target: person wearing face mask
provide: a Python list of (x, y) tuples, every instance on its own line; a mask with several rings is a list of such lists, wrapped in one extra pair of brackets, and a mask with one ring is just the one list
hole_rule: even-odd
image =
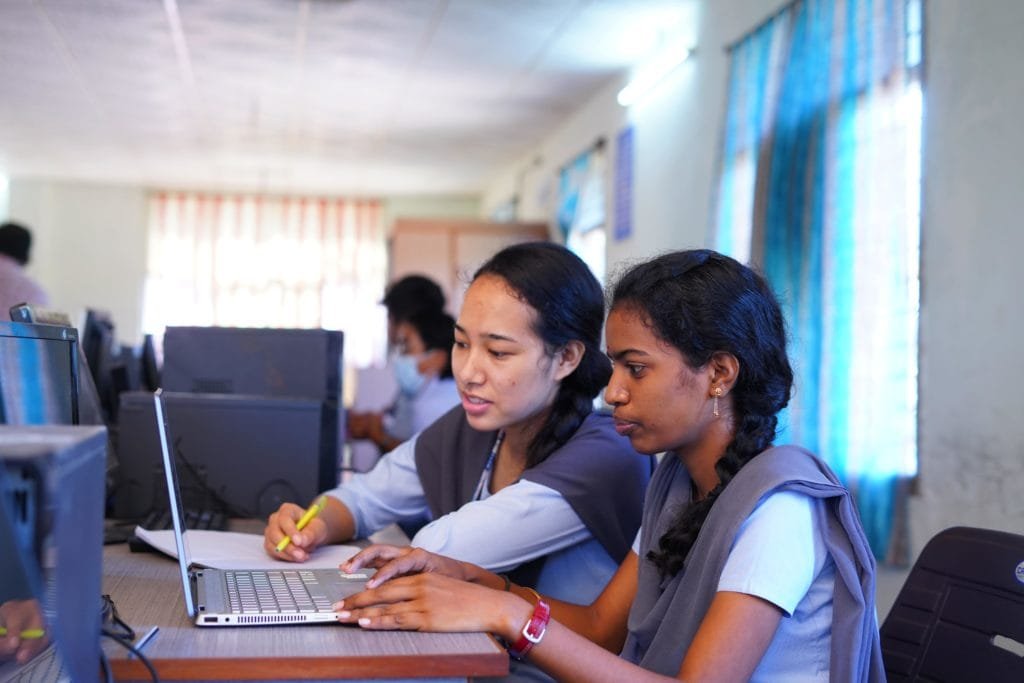
[(393, 342), (394, 350), (390, 363), (400, 392), (392, 405), (386, 412), (350, 412), (348, 418), (348, 434), (351, 439), (371, 439), (383, 453), (390, 451), (432, 423), (460, 401), (458, 391), (452, 374), (451, 353), (454, 340), (454, 319), (442, 311), (426, 309), (412, 312), (402, 319), (395, 320), (393, 328)]
[[(428, 519), (410, 541), (413, 546), (468, 560), (575, 603), (589, 603), (602, 589), (627, 553), (639, 527), (644, 493), (653, 468), (652, 459), (638, 456), (625, 436), (617, 434), (611, 416), (594, 411), (594, 400), (611, 376), (611, 363), (600, 348), (604, 305), (603, 291), (585, 263), (563, 246), (542, 242), (512, 245), (497, 253), (474, 274), (456, 321), (451, 366), (462, 402), (421, 432), (380, 459), (375, 468), (327, 492), (328, 501), (322, 512), (300, 531), (295, 527), (305, 508), (287, 502), (269, 517), (263, 539), (268, 555), (288, 562), (304, 562), (322, 545), (366, 537), (392, 523)], [(286, 535), (292, 543), (280, 554), (275, 547)]]
[(381, 302), (387, 310), (387, 339), (389, 348), (394, 348), (398, 338), (398, 324), (419, 313), (440, 313), (444, 311), (446, 303), (445, 295), (439, 284), (426, 276), (418, 274), (408, 274), (389, 285)]

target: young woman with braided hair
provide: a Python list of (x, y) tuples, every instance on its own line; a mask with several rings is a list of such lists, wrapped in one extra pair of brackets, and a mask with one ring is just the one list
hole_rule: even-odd
[(688, 680), (697, 681), (884, 681), (874, 611), (874, 563), (849, 493), (821, 460), (797, 446), (773, 446), (779, 412), (788, 403), (792, 382), (782, 314), (771, 290), (760, 276), (734, 260), (706, 249), (668, 254), (631, 268), (615, 286), (606, 328), (607, 349), (614, 371), (605, 392), (618, 428), (640, 453), (666, 452), (648, 488), (641, 530), (628, 556), (601, 595), (589, 606), (570, 605), (535, 593), (471, 565), (421, 551), (375, 546), (354, 557), (345, 570), (368, 566), (379, 568), (367, 591), (338, 603), (339, 619), (371, 629), (488, 630), (505, 640), (514, 656), (524, 657), (559, 680), (602, 681)]
[[(609, 416), (592, 411), (594, 400), (608, 381), (612, 366), (600, 347), (604, 308), (603, 290), (585, 263), (568, 249), (554, 243), (536, 242), (511, 245), (496, 253), (477, 270), (467, 290), (454, 329), (451, 364), (461, 403), (382, 458), (371, 472), (360, 474), (328, 492), (325, 509), (300, 531), (296, 526), (305, 509), (287, 502), (269, 517), (263, 536), (267, 554), (283, 561), (305, 562), (320, 545), (364, 538), (394, 522), (422, 525), (412, 538), (412, 545), (488, 567), (568, 601), (589, 602), (598, 595), (628, 552), (640, 522), (644, 493), (652, 471), (650, 458), (640, 458)], [(276, 549), (284, 537), (292, 539), (282, 552)]]

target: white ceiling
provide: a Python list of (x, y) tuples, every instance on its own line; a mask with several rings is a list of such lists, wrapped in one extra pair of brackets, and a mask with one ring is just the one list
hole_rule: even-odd
[(138, 184), (159, 187), (292, 191), (370, 196), (477, 192), (501, 168), (535, 144), (600, 89), (649, 57), (679, 23), (692, 22), (697, 0), (0, 0), (0, 174)]

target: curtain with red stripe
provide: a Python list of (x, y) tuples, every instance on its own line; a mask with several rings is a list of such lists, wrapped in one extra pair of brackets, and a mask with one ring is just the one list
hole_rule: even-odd
[(386, 313), (379, 304), (385, 286), (387, 262), (386, 243), (380, 204), (375, 200), (247, 195), (221, 195), (184, 192), (157, 192), (149, 199), (148, 254), (142, 327), (159, 338), (167, 325), (203, 325), (340, 329), (345, 332), (345, 363), (359, 367), (382, 362), (386, 351)]

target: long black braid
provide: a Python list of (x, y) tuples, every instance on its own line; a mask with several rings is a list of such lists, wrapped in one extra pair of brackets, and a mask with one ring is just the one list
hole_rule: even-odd
[(577, 368), (562, 380), (548, 415), (528, 447), (526, 468), (535, 466), (569, 440), (592, 410), (595, 397), (607, 383), (611, 374), (610, 362), (600, 348), (604, 308), (603, 292), (600, 285), (585, 263), (568, 249), (553, 243), (533, 242), (514, 245), (501, 250), (476, 271), (473, 280), (485, 275), (493, 275), (503, 279), (513, 294), (536, 311), (534, 330), (542, 340), (548, 353), (552, 355), (571, 341), (576, 340), (584, 344), (584, 354)]
[(772, 290), (761, 276), (731, 258), (709, 250), (692, 250), (666, 254), (629, 270), (613, 288), (612, 307), (625, 307), (637, 312), (659, 338), (677, 348), (693, 369), (705, 366), (718, 351), (733, 354), (740, 364), (737, 379), (730, 393), (735, 434), (721, 458), (714, 464), (720, 483), (702, 500), (694, 501), (682, 508), (660, 540), (659, 549), (648, 554), (664, 575), (674, 575), (684, 568), (686, 557), (718, 496), (746, 463), (771, 445), (776, 435), (777, 413), (788, 404), (793, 376), (786, 352), (786, 337), (783, 316)]

